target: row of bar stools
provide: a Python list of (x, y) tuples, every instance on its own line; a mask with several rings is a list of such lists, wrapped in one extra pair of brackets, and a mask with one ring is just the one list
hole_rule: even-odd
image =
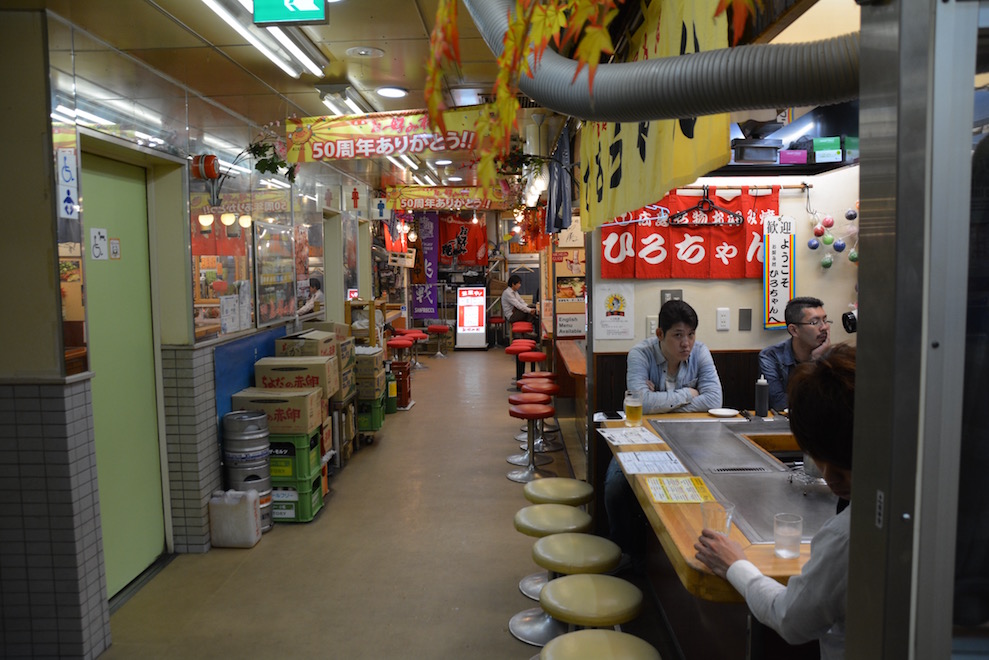
[[(534, 504), (545, 504), (550, 503), (576, 507), (586, 504), (593, 498), (593, 487), (587, 483), (573, 478), (549, 477), (526, 483), (523, 489), (523, 494), (528, 501)], [(519, 588), (522, 593), (533, 600), (538, 600), (540, 589), (551, 579), (549, 572), (545, 570), (536, 572), (525, 577), (519, 582)]]
[[(557, 378), (557, 374), (555, 372), (542, 370), (540, 371), (531, 371), (523, 374), (523, 379), (543, 379), (555, 382)], [(543, 424), (543, 430), (547, 432), (555, 432), (559, 431), (559, 426), (551, 420), (546, 420)]]
[[(621, 560), (621, 549), (615, 543), (602, 537), (584, 533), (559, 533), (540, 538), (532, 548), (533, 561), (548, 571), (549, 579), (541, 586), (538, 600), (542, 601), (542, 593), (561, 576), (580, 574), (599, 574), (614, 570)], [(543, 646), (554, 638), (568, 632), (568, 623), (556, 619), (541, 606), (519, 612), (510, 620), (509, 629), (514, 636), (524, 642), (538, 646)]]
[(435, 358), (445, 358), (447, 357), (442, 351), (443, 344), (446, 340), (447, 335), (449, 332), (449, 327), (444, 324), (432, 324), (427, 327), (427, 332), (435, 337), (437, 344), (437, 352), (432, 356)]
[(407, 361), (410, 355), (413, 342), (400, 336), (390, 339), (385, 343), (388, 350), (388, 356), (390, 360), (397, 360), (402, 359)]
[(524, 403), (510, 406), (509, 411), (512, 417), (526, 420), (528, 427), (528, 441), (526, 451), (521, 455), (516, 455), (509, 457), (509, 462), (515, 464), (512, 459), (519, 457), (525, 459), (525, 467), (511, 471), (506, 475), (509, 480), (521, 483), (527, 483), (536, 479), (554, 476), (552, 472), (537, 468), (536, 454), (533, 450), (535, 439), (535, 421), (555, 416), (555, 409), (547, 404)]
[(515, 357), (516, 365), (516, 378), (509, 391), (517, 389), (515, 386), (518, 381), (522, 379), (524, 372), (524, 364), (520, 361), (519, 356), (524, 353), (532, 351), (535, 345), (534, 340), (517, 339), (513, 341), (510, 346), (506, 347), (505, 353)]
[[(551, 397), (545, 394), (532, 392), (530, 393), (516, 393), (509, 396), (508, 401), (509, 405), (536, 404), (549, 404), (551, 401)], [(520, 466), (527, 466), (529, 462), (530, 458), (525, 445), (520, 447), (524, 453), (511, 455), (506, 459), (509, 464)], [(536, 466), (544, 465), (552, 462), (552, 459), (546, 456), (535, 456), (534, 461)]]

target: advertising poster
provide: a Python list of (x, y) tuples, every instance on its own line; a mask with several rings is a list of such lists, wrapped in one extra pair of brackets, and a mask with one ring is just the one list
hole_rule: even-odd
[(634, 339), (634, 284), (622, 284), (605, 281), (599, 285), (600, 293), (595, 288), (595, 337), (599, 339)]
[(486, 348), (487, 344), (486, 335), (486, 287), (458, 287), (457, 292), (457, 313), (456, 348)]
[(410, 274), (412, 285), (412, 319), (438, 318), (438, 253), (439, 249), (438, 218), (436, 213), (430, 212), (418, 215), (419, 239), (419, 244), (422, 248), (416, 252), (415, 266)]
[(586, 336), (586, 298), (587, 286), (585, 270), (585, 257), (583, 248), (562, 249), (556, 248), (552, 255), (555, 277), (554, 294), (556, 305), (556, 336), (570, 338)]

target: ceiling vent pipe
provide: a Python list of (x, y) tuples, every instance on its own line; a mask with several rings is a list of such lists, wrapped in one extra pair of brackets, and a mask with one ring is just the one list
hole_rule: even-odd
[[(617, 122), (631, 122), (684, 118), (742, 110), (835, 104), (859, 97), (859, 34), (854, 33), (822, 41), (799, 44), (748, 45), (639, 62), (600, 64), (595, 75), (593, 94), (589, 91), (587, 68), (573, 81), (577, 63), (550, 49), (546, 50), (533, 78), (521, 76), (518, 88), (539, 104), (558, 113), (586, 120)], [(509, 14), (514, 9), (515, 0), (465, 0), (465, 5), (489, 47), (497, 57), (501, 52)]]

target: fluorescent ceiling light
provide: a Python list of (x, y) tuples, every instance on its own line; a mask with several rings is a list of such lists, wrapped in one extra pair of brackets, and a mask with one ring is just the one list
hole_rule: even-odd
[(222, 167), (226, 168), (229, 170), (241, 173), (250, 173), (249, 169), (239, 165), (225, 161), (221, 159), (218, 159), (218, 164)]
[(450, 165), (452, 164), (452, 160), (446, 159), (435, 160), (435, 165), (440, 166), (445, 166)]
[(456, 106), (467, 106), (480, 104), (481, 100), (478, 90), (472, 89), (453, 89), (451, 92)]
[(362, 115), (367, 114), (361, 107), (357, 105), (355, 101), (348, 96), (344, 97), (344, 102), (356, 115)]
[(275, 187), (273, 188), (287, 189), (291, 187), (291, 185), (285, 182), (278, 180), (268, 178), (270, 179), (261, 179), (259, 182), (260, 185), (265, 185), (270, 188)]
[(405, 154), (400, 154), (399, 157), (401, 159), (406, 163), (407, 163), (410, 168), (414, 170), (418, 170), (419, 168), (417, 164), (408, 156)]
[(299, 78), (302, 73), (286, 61), (277, 55), (266, 46), (239, 21), (223, 7), (214, 0), (203, 0), (201, 1), (241, 36), (272, 62), (293, 78)]
[(394, 165), (399, 168), (403, 170), (407, 168), (392, 156), (386, 156), (386, 159)]
[(203, 143), (215, 149), (227, 151), (237, 152), (241, 149), (239, 147), (209, 134), (204, 134), (202, 138)]
[(58, 113), (53, 111), (50, 115), (52, 119), (62, 123), (70, 124), (74, 124), (75, 122), (74, 118), (67, 117)]
[(121, 95), (78, 77), (72, 81), (67, 91), (74, 96), (77, 95), (86, 101), (109, 107), (120, 112), (126, 116), (144, 121), (155, 126), (161, 126), (163, 122), (161, 116), (135, 102), (122, 100)]
[(423, 186), (426, 185), (417, 175), (413, 175), (412, 177), (413, 181), (419, 185)]
[(387, 98), (404, 98), (409, 93), (406, 89), (398, 87), (388, 86), (377, 88), (376, 93), (380, 96)]
[(453, 182), (459, 182), (463, 180), (461, 176), (454, 175), (452, 176), (447, 177), (447, 180)]
[(272, 34), (280, 44), (284, 47), (307, 69), (316, 76), (322, 78), (324, 74), (321, 68), (308, 56), (290, 39), (285, 34), (279, 27), (267, 27), (268, 32)]
[(423, 177), (425, 181), (427, 181), (430, 186), (435, 186), (436, 184), (434, 180), (428, 175), (424, 175)]
[(328, 96), (324, 96), (322, 99), (323, 104), (336, 116), (340, 116), (344, 114), (334, 102)]

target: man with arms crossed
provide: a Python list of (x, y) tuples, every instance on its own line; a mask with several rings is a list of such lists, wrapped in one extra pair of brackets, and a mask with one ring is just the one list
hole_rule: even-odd
[(785, 308), (784, 317), (790, 337), (781, 342), (765, 348), (759, 354), (760, 368), (769, 385), (769, 404), (771, 408), (780, 411), (788, 408), (787, 391), (789, 379), (798, 363), (814, 361), (830, 348), (830, 329), (832, 321), (828, 319), (821, 300), (813, 297), (797, 297), (790, 300)]

